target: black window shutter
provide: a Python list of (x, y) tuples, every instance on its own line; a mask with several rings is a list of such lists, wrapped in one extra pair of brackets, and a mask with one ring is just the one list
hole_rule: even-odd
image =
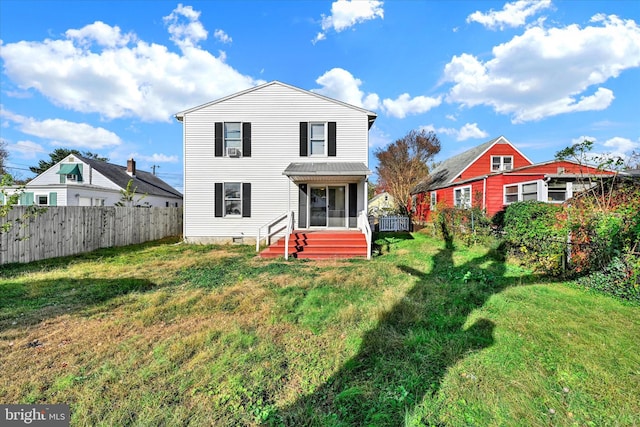
[(251, 157), (251, 123), (247, 122), (242, 124), (242, 157)]
[(223, 187), (223, 183), (214, 183), (214, 190), (215, 193), (214, 198), (215, 202), (214, 211), (214, 217), (223, 217), (224, 200)]
[(307, 228), (307, 184), (299, 184), (299, 204), (298, 208), (299, 228)]
[(251, 217), (251, 183), (242, 183), (242, 217)]
[(358, 218), (358, 184), (351, 183), (349, 186), (349, 222), (350, 224), (355, 221), (353, 220)]
[(300, 122), (300, 157), (304, 157), (308, 156), (308, 123), (306, 122)]
[(214, 135), (215, 144), (214, 153), (215, 157), (223, 157), (223, 122), (215, 122)]
[(328, 122), (328, 156), (336, 157), (336, 122)]

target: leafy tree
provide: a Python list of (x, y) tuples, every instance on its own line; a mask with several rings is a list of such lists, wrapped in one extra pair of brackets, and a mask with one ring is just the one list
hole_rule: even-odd
[(121, 195), (121, 199), (114, 205), (121, 207), (132, 207), (137, 205), (140, 201), (146, 197), (145, 193), (136, 200), (135, 199), (137, 187), (133, 186), (133, 181), (134, 180), (130, 179), (127, 184), (126, 188), (120, 190)]
[(440, 141), (434, 132), (412, 130), (408, 134), (394, 142), (385, 149), (379, 149), (374, 153), (379, 162), (376, 171), (379, 178), (378, 184), (386, 189), (395, 199), (399, 205), (398, 208), (403, 212), (407, 212), (407, 204), (410, 194), (410, 190), (429, 174), (428, 163), (432, 161), (434, 156), (441, 150)]
[(32, 172), (38, 175), (45, 171), (68, 156), (72, 154), (76, 155), (80, 155), (87, 158), (102, 161), (108, 161), (109, 159), (98, 154), (89, 151), (85, 151), (81, 152), (75, 149), (57, 148), (53, 152), (49, 154), (50, 160), (40, 160), (38, 166), (29, 168)]
[(8, 157), (8, 152), (6, 148), (6, 142), (0, 139), (0, 176), (7, 174), (6, 167), (6, 161)]

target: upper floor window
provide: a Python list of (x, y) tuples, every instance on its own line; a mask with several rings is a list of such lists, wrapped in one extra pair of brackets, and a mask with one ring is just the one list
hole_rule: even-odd
[(454, 189), (454, 203), (455, 207), (462, 208), (471, 208), (471, 186), (467, 186)]
[(326, 140), (325, 123), (310, 123), (309, 151), (309, 154), (313, 156), (318, 155), (322, 156), (326, 155)]
[(337, 154), (337, 129), (336, 122), (300, 122), (300, 157), (317, 156), (335, 157)]
[(242, 140), (241, 123), (237, 122), (225, 122), (224, 125), (224, 155), (231, 157), (239, 157), (241, 152), (242, 144)]
[(251, 157), (251, 123), (247, 122), (216, 122), (214, 126), (214, 153), (215, 157)]
[(513, 156), (491, 156), (491, 172), (507, 171), (513, 169)]

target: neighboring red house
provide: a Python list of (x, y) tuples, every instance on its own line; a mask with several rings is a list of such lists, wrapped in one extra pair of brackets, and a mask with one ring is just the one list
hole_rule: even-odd
[(429, 222), (431, 213), (437, 204), (453, 207), (467, 208), (472, 207), (481, 208), (490, 217), (503, 210), (506, 205), (518, 201), (534, 200), (560, 204), (572, 197), (573, 193), (584, 189), (588, 183), (584, 179), (596, 175), (609, 175), (614, 173), (566, 160), (555, 160), (534, 164), (502, 135), (501, 136), (446, 160), (433, 170), (431, 174), (411, 191), (411, 208), (415, 222)]

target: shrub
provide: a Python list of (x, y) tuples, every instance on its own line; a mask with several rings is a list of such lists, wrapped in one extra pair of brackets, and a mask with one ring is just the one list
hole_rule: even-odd
[(555, 275), (562, 273), (566, 265), (567, 230), (564, 222), (560, 220), (563, 209), (557, 205), (534, 201), (512, 203), (507, 207), (504, 216), (504, 234), (506, 243), (510, 252), (519, 258), (525, 263), (535, 269), (544, 271), (550, 274)]
[(566, 218), (571, 235), (572, 246), (571, 261), (571, 267), (575, 272), (582, 273), (599, 270), (610, 263), (612, 259), (632, 252), (640, 240), (640, 184), (629, 181), (614, 182), (605, 188), (608, 198), (606, 209), (602, 209), (602, 203), (598, 203), (597, 195), (587, 195), (573, 200), (567, 210)]
[(615, 257), (605, 266), (600, 270), (579, 278), (577, 282), (580, 285), (610, 294), (619, 298), (636, 302), (640, 302), (640, 257), (629, 254), (621, 257)]
[(483, 211), (478, 208), (466, 209), (452, 208), (441, 205), (436, 208), (434, 224), (436, 235), (446, 241), (460, 241), (466, 245), (479, 244), (486, 244), (490, 242), (491, 238), (491, 223)]

